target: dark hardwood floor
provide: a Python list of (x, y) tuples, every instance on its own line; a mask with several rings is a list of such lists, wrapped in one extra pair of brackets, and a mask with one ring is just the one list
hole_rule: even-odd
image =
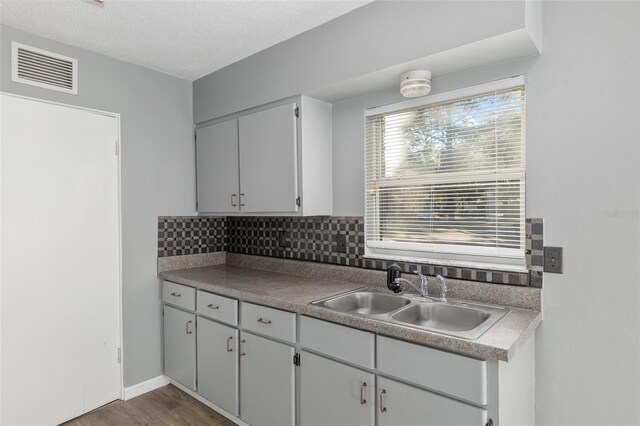
[(169, 385), (126, 401), (116, 401), (63, 424), (71, 426), (109, 426), (140, 425), (193, 425), (232, 426), (234, 423), (172, 385)]

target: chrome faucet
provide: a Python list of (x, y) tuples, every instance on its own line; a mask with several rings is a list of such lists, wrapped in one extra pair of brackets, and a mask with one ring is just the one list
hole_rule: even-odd
[(415, 271), (420, 277), (420, 285), (419, 287), (413, 284), (412, 282), (401, 277), (401, 270), (399, 266), (395, 264), (393, 264), (387, 268), (387, 287), (396, 293), (399, 293), (403, 291), (402, 286), (403, 283), (410, 285), (413, 288), (423, 297), (428, 297), (428, 286), (427, 277), (420, 272), (419, 269)]
[(447, 287), (445, 278), (440, 275), (436, 275), (436, 281), (440, 286), (440, 297), (438, 298), (434, 297), (435, 300), (442, 302), (447, 302), (446, 295)]

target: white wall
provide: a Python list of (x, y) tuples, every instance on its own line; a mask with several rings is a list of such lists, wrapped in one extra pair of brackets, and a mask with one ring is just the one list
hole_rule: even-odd
[[(527, 210), (530, 215), (545, 218), (545, 245), (564, 245), (565, 262), (563, 275), (546, 274), (544, 294), (544, 321), (537, 334), (537, 423), (550, 425), (565, 424), (640, 424), (640, 222), (640, 132), (637, 127), (640, 116), (640, 56), (639, 41), (640, 2), (592, 2), (586, 3), (548, 2), (543, 9), (543, 54), (528, 74)], [(607, 217), (607, 210), (629, 210), (636, 215), (629, 217)]]
[[(507, 63), (459, 74), (434, 79), (434, 93), (524, 73), (527, 79), (527, 216), (545, 218), (545, 244), (564, 246), (565, 262), (563, 275), (546, 274), (543, 305), (544, 321), (536, 333), (536, 423), (542, 425), (606, 425), (640, 424), (640, 131), (637, 124), (640, 114), (640, 50), (637, 46), (640, 3), (574, 2), (548, 2), (543, 5), (543, 54), (538, 58)], [(363, 109), (401, 100), (396, 91), (386, 91), (337, 103), (333, 107), (334, 215), (363, 215), (363, 146), (364, 132)], [(610, 217), (609, 211), (628, 212), (624, 217)]]
[[(136, 384), (161, 374), (161, 329), (160, 286), (156, 277), (157, 215), (194, 214), (195, 205), (194, 160), (192, 118), (192, 83), (187, 81), (80, 49), (31, 35), (3, 25), (1, 31), (1, 74), (0, 89), (5, 92), (114, 112), (121, 114), (122, 194), (124, 355), (125, 386)], [(79, 62), (79, 95), (75, 96), (10, 82), (10, 44), (12, 40), (77, 58)]]

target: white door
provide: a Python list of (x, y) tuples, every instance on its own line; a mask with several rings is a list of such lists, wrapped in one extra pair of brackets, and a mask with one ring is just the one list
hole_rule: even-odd
[(297, 141), (296, 130), (295, 103), (291, 103), (239, 117), (239, 142), (241, 206), (241, 212), (298, 212), (296, 201), (298, 194)]
[(79, 109), (1, 94), (0, 194), (1, 198), (1, 424), (57, 424), (120, 398), (120, 369), (117, 356), (119, 341), (119, 236), (118, 159), (115, 152), (118, 129), (117, 118)]

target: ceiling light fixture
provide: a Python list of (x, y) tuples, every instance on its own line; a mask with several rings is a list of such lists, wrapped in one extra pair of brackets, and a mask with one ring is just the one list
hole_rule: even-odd
[(415, 98), (427, 95), (431, 89), (431, 72), (426, 70), (416, 70), (403, 73), (400, 77), (400, 91), (402, 95), (407, 98)]

